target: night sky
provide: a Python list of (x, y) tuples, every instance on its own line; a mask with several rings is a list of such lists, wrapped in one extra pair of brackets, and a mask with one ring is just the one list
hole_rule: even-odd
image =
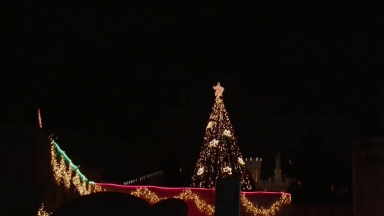
[(262, 156), (266, 162), (274, 163), (273, 151), (298, 148), (303, 136), (310, 130), (315, 130), (324, 137), (324, 148), (331, 148), (340, 158), (347, 159), (351, 141), (382, 135), (382, 81), (383, 65), (381, 9), (378, 5), (335, 4), (331, 5), (234, 5), (200, 6), (181, 4), (177, 5), (50, 5), (16, 5), (5, 7), (1, 15), (2, 30), (0, 43), (4, 54), (1, 60), (2, 124), (37, 124), (37, 107), (41, 109), (43, 128), (57, 133), (59, 144), (75, 163), (85, 167), (104, 168), (122, 173), (124, 178), (158, 170), (172, 152), (181, 157), (182, 166), (193, 166), (196, 161), (214, 100), (213, 86), (219, 81), (225, 89), (223, 99), (244, 156)]

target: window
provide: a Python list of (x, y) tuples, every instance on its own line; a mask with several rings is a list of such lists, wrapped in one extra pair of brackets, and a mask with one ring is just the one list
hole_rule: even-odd
[(257, 182), (258, 180), (258, 175), (257, 177), (258, 172), (259, 171), (255, 170), (255, 176), (254, 181)]

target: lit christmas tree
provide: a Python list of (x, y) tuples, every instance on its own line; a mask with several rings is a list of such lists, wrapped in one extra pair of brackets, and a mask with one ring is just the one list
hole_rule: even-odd
[(214, 88), (216, 97), (212, 112), (209, 119), (204, 138), (203, 146), (196, 164), (194, 174), (192, 177), (192, 186), (204, 188), (214, 188), (217, 178), (237, 178), (241, 180), (242, 190), (253, 190), (250, 181), (250, 177), (245, 167), (245, 164), (239, 149), (236, 138), (226, 110), (225, 109), (222, 97), (224, 89), (219, 82)]

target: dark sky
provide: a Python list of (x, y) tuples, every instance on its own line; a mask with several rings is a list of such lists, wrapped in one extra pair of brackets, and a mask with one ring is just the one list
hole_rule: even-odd
[(184, 164), (194, 163), (202, 143), (205, 128), (214, 100), (213, 86), (219, 81), (225, 87), (224, 101), (244, 156), (270, 157), (275, 149), (297, 148), (303, 136), (310, 129), (317, 130), (324, 138), (326, 147), (333, 147), (336, 153), (347, 159), (349, 143), (362, 137), (381, 135), (382, 90), (383, 54), (382, 47), (383, 29), (381, 21), (382, 5), (335, 4), (331, 5), (256, 5), (224, 4), (213, 7), (181, 4), (175, 5), (50, 5), (15, 5), (3, 8), (1, 15), (2, 30), (0, 43), (4, 54), (1, 60), (2, 118), (3, 123), (31, 124), (36, 122), (36, 108), (41, 107), (44, 127), (57, 132), (60, 145), (76, 163), (84, 166), (131, 170), (135, 167), (141, 167), (145, 170), (156, 170), (172, 150), (181, 156)]

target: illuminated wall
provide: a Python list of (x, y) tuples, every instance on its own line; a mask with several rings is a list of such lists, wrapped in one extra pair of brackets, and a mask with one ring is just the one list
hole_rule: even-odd
[[(101, 183), (95, 183), (105, 190), (130, 194), (137, 196), (153, 204), (162, 199), (176, 197), (185, 200), (188, 205), (188, 216), (202, 216), (213, 215), (214, 211), (214, 201), (215, 189), (196, 188), (170, 188), (151, 186), (142, 186), (120, 185)], [(281, 216), (289, 214), (290, 195), (285, 193), (275, 192), (242, 192), (241, 197), (241, 207), (242, 215), (257, 216)]]

